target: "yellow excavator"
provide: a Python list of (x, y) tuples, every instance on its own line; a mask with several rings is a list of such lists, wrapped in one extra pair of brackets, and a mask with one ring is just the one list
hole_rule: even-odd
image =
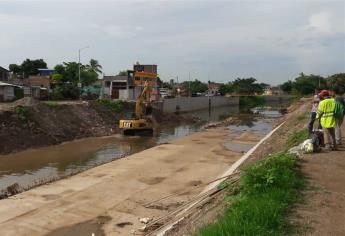
[[(128, 119), (123, 119), (119, 121), (119, 127), (122, 132), (123, 135), (153, 135), (153, 126), (151, 120), (148, 119), (147, 115), (151, 114), (152, 110), (152, 108), (150, 102), (150, 89), (147, 81), (145, 81), (143, 90), (139, 96), (136, 101), (134, 118)], [(145, 112), (144, 110), (145, 107)]]

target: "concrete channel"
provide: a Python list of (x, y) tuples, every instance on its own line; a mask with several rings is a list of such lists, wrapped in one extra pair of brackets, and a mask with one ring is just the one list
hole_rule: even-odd
[[(278, 113), (270, 112), (268, 116), (252, 117), (240, 124), (197, 132), (188, 132), (178, 138), (176, 137), (159, 145), (111, 162), (92, 168), (74, 176), (41, 186), (0, 201), (0, 231), (5, 235), (91, 235), (131, 235), (144, 225), (137, 219), (142, 217), (157, 218), (176, 208), (199, 194), (202, 189), (195, 189), (194, 187), (213, 180), (238, 160), (249, 148), (253, 146), (264, 136), (271, 131), (273, 122)], [(158, 204), (147, 206), (147, 204), (168, 194), (176, 193), (190, 189), (188, 193), (180, 195)], [(78, 149), (72, 145), (70, 149)]]

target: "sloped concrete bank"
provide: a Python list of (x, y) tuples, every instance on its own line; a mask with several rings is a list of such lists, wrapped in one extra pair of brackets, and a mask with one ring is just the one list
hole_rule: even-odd
[[(163, 226), (149, 233), (149, 235), (164, 235), (169, 236), (192, 235), (202, 226), (209, 223), (215, 222), (225, 208), (224, 198), (226, 192), (218, 191), (216, 182), (220, 182), (225, 179), (220, 179), (219, 181), (211, 183), (200, 195), (188, 204), (177, 214), (172, 214), (164, 224)], [(286, 150), (288, 138), (295, 132), (300, 130), (306, 127), (308, 116), (310, 109), (311, 103), (310, 99), (303, 99), (291, 105), (288, 109), (289, 113), (275, 122), (276, 126), (276, 130), (263, 139), (250, 151), (243, 156), (223, 174), (230, 182), (238, 180), (239, 172), (236, 172), (240, 167), (257, 161), (265, 157), (270, 154)], [(235, 172), (236, 174), (229, 176), (227, 175)]]
[[(160, 145), (155, 147), (119, 160), (102, 165), (66, 179), (42, 186), (0, 201), (0, 232), (4, 235), (82, 235), (132, 235), (139, 232), (144, 225), (137, 218), (147, 217), (152, 220), (162, 217), (182, 206), (198, 195), (206, 184), (216, 178), (240, 158), (248, 149), (240, 149), (254, 146), (265, 134), (255, 131), (230, 130), (222, 127), (202, 131), (166, 144)], [(238, 144), (237, 150), (232, 150), (226, 147), (223, 143), (232, 143), (234, 147)]]

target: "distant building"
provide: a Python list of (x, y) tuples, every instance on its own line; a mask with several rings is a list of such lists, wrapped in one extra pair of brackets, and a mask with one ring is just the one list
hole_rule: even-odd
[(272, 88), (271, 87), (268, 87), (264, 88), (264, 90), (263, 95), (270, 96), (274, 95), (273, 94)]
[(49, 76), (43, 76), (37, 75), (39, 76), (29, 76), (29, 78), (25, 79), (24, 80), (24, 84), (25, 86), (34, 87), (38, 87), (45, 88), (49, 90), (51, 89), (51, 80)]
[(98, 83), (101, 82), (101, 97), (114, 99), (131, 100), (136, 100), (141, 93), (143, 89), (145, 82), (147, 81), (149, 85), (151, 92), (151, 100), (157, 100), (159, 92), (158, 91), (158, 82), (157, 65), (142, 65), (137, 63), (133, 66), (133, 70), (127, 70), (127, 75), (104, 76)]
[(24, 96), (29, 97), (33, 97), (39, 99), (43, 99), (47, 98), (49, 93), (51, 90), (51, 81), (50, 76), (46, 75), (46, 76), (41, 75), (38, 75), (34, 76), (29, 76), (29, 78), (23, 79), (22, 85), (23, 83)]
[(9, 74), (10, 76), (9, 71), (9, 70), (6, 69), (0, 66), (0, 81), (8, 81), (9, 79)]
[(219, 94), (219, 90), (222, 84), (220, 83), (210, 82), (209, 84), (208, 82), (208, 87), (209, 95), (217, 95)]
[[(104, 76), (101, 82), (102, 83), (101, 96), (113, 99), (132, 100), (135, 100), (136, 98), (135, 86), (134, 85), (133, 79), (130, 75), (130, 72), (128, 72), (128, 75), (124, 76), (120, 75), (112, 76)], [(138, 90), (137, 93), (139, 92)]]
[(54, 69), (42, 68), (43, 69), (38, 69), (38, 76), (49, 76), (54, 73)]
[(14, 90), (17, 86), (12, 84), (1, 82), (0, 83), (0, 101), (11, 101), (15, 99), (15, 94)]
[(158, 100), (159, 93), (158, 88), (158, 82), (157, 65), (151, 64), (146, 64), (142, 65), (137, 62), (133, 67), (134, 77), (134, 85), (136, 88), (140, 88), (142, 91), (145, 81), (148, 81), (149, 87), (150, 85), (151, 95), (151, 99), (154, 100)]
[(173, 92), (172, 91), (171, 89), (165, 88), (159, 88), (159, 93), (161, 98), (167, 98), (172, 97)]
[(271, 88), (273, 96), (274, 95), (283, 95), (284, 93), (284, 92), (281, 88), (280, 86), (275, 86)]

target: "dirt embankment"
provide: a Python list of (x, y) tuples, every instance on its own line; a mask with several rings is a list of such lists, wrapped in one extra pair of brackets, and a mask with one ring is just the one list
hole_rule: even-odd
[[(97, 101), (45, 102), (40, 102), (31, 98), (25, 98), (12, 103), (0, 104), (0, 138), (1, 142), (0, 149), (0, 155), (32, 148), (40, 147), (57, 144), (67, 141), (89, 137), (105, 136), (119, 133), (118, 122), (121, 118), (127, 117), (134, 112), (135, 103), (122, 103), (122, 107), (121, 112), (116, 112), (106, 104)], [(169, 124), (181, 122), (193, 122), (194, 119), (173, 114), (165, 115), (154, 109), (154, 120), (159, 125), (169, 123)]]
[(10, 109), (0, 112), (0, 137), (1, 143), (0, 150), (0, 154), (4, 154), (31, 148), (61, 143), (62, 142), (85, 137), (109, 135), (118, 132), (116, 120), (117, 115), (97, 107), (97, 104), (87, 103), (63, 104), (32, 102), (24, 102)]

